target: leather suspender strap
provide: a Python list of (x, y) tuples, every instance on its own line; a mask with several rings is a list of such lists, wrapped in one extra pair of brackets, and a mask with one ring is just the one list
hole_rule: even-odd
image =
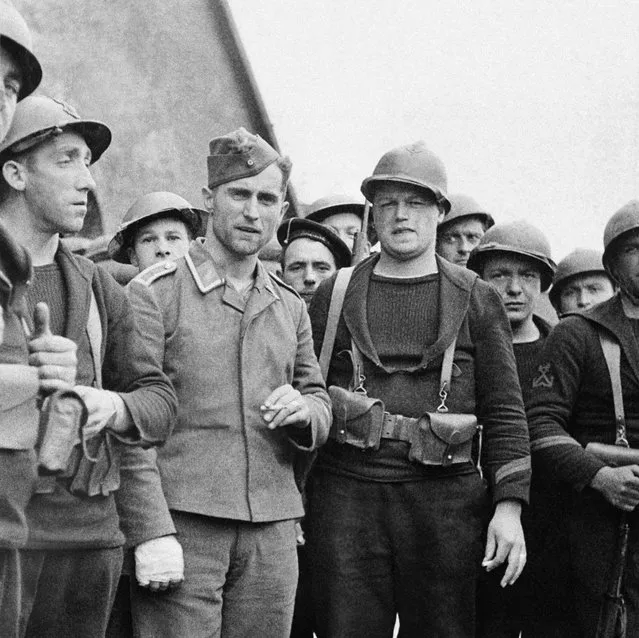
[(103, 335), (102, 330), (102, 326), (95, 296), (91, 288), (91, 294), (88, 318), (86, 327), (93, 363), (96, 387), (102, 389), (101, 353), (101, 347)]
[(330, 302), (323, 343), (320, 353), (319, 361), (322, 377), (326, 381), (331, 358), (334, 346), (338, 324), (341, 313), (346, 292), (354, 267), (347, 267), (339, 270), (336, 277)]
[(440, 379), (440, 395), (441, 403), (437, 410), (439, 412), (446, 412), (448, 409), (445, 403), (447, 396), (450, 391), (451, 383), (453, 361), (456, 344), (456, 336), (451, 343), (446, 349), (444, 353), (443, 358)]
[(616, 435), (615, 445), (629, 446), (627, 438), (624, 406), (622, 393), (620, 367), (621, 359), (621, 351), (619, 343), (615, 340), (607, 333), (603, 331), (599, 331), (599, 338), (608, 369), (611, 382), (614, 408), (615, 413)]

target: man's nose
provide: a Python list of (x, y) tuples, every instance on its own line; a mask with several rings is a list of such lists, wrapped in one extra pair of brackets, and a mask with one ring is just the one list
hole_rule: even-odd
[(162, 238), (158, 240), (156, 248), (156, 253), (159, 255), (171, 255), (170, 245), (166, 239)]
[(88, 166), (83, 164), (78, 176), (77, 185), (78, 190), (93, 190), (96, 188), (96, 184), (90, 170)]
[(254, 219), (252, 220), (258, 219), (259, 215), (258, 212), (257, 201), (255, 197), (251, 197), (246, 200), (244, 207), (244, 216), (249, 219)]

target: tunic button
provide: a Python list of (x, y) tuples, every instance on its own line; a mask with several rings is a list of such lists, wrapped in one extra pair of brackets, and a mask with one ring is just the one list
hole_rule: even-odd
[(248, 159), (247, 161), (247, 165), (249, 166), (253, 166), (254, 164), (254, 160), (252, 159)]

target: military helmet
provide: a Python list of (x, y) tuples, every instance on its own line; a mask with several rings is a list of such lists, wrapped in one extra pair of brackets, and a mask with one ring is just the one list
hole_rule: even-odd
[(24, 19), (11, 3), (4, 0), (0, 0), (0, 45), (14, 56), (22, 72), (22, 84), (17, 100), (21, 100), (32, 93), (40, 83), (42, 78), (42, 67), (33, 52), (32, 39), (29, 29)]
[(438, 156), (426, 147), (424, 141), (419, 141), (413, 144), (392, 149), (383, 155), (377, 164), (372, 175), (362, 182), (361, 191), (368, 201), (373, 201), (374, 193), (377, 184), (381, 182), (395, 182), (404, 183), (426, 189), (433, 193), (437, 202), (442, 206), (445, 212), (449, 212), (451, 206), (447, 196), (447, 174), (444, 164)]
[(321, 223), (328, 217), (335, 214), (346, 212), (353, 212), (361, 218), (363, 218), (365, 204), (359, 199), (351, 196), (338, 194), (333, 194), (315, 200), (309, 207), (304, 218)]
[(451, 206), (450, 210), (445, 216), (443, 220), (438, 227), (438, 232), (442, 232), (451, 223), (467, 217), (479, 217), (486, 230), (492, 227), (495, 223), (493, 218), (476, 200), (469, 196), (461, 194), (451, 194), (447, 196)]
[(173, 213), (184, 221), (194, 237), (202, 236), (206, 229), (207, 212), (203, 210), (192, 207), (188, 201), (176, 194), (169, 192), (152, 192), (138, 198), (127, 211), (117, 232), (108, 244), (108, 253), (110, 258), (121, 263), (130, 263), (128, 249), (132, 243), (134, 233), (137, 229), (157, 216)]
[(12, 124), (5, 138), (0, 144), (0, 157), (10, 153), (20, 153), (34, 147), (67, 130), (77, 133), (83, 137), (92, 154), (91, 164), (97, 161), (111, 143), (111, 130), (104, 124), (97, 121), (81, 119), (73, 107), (60, 100), (41, 95), (34, 95), (26, 98), (18, 104)]
[(524, 221), (516, 221), (509, 223), (499, 224), (491, 228), (484, 234), (477, 247), (471, 252), (468, 262), (467, 267), (481, 275), (484, 263), (487, 257), (494, 253), (510, 253), (527, 257), (531, 259), (540, 267), (542, 292), (550, 287), (557, 266), (551, 258), (551, 249), (548, 240), (540, 230)]
[(639, 200), (631, 200), (620, 209), (614, 213), (607, 223), (604, 232), (604, 252), (602, 260), (605, 270), (610, 273), (610, 260), (617, 241), (621, 236), (631, 231), (639, 228)]
[(553, 281), (553, 285), (549, 293), (550, 302), (556, 307), (559, 302), (559, 297), (562, 289), (570, 280), (579, 275), (594, 274), (602, 274), (608, 276), (602, 264), (602, 252), (593, 249), (581, 248), (577, 248), (563, 259), (558, 264)]

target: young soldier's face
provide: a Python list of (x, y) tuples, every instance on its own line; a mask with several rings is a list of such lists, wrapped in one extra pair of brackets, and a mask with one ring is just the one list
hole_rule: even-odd
[(320, 223), (332, 229), (349, 248), (352, 252), (356, 235), (362, 228), (362, 218), (357, 214), (350, 212), (340, 212), (327, 217)]
[(276, 164), (271, 164), (259, 174), (223, 184), (212, 190), (204, 189), (205, 206), (210, 213), (207, 236), (212, 236), (214, 240), (228, 255), (241, 259), (247, 256), (256, 255), (272, 238), (288, 206), (284, 199), (284, 192), (282, 188), (282, 172)]
[(308, 238), (303, 237), (292, 241), (286, 249), (284, 258), (282, 279), (296, 290), (308, 305), (321, 282), (331, 276), (336, 270), (335, 260), (329, 249), (323, 244)]
[(443, 216), (432, 194), (427, 190), (406, 184), (387, 182), (376, 186), (373, 204), (373, 213), (375, 226), (382, 251), (397, 261), (409, 261), (430, 252), (435, 253), (436, 232), (437, 226)]
[(142, 226), (136, 231), (133, 246), (129, 250), (129, 257), (132, 265), (136, 266), (141, 271), (158, 262), (166, 260), (175, 260), (185, 255), (189, 248), (190, 236), (186, 224), (180, 219), (173, 217), (165, 217), (159, 219), (155, 219)]
[(605, 273), (586, 273), (588, 274), (578, 275), (572, 278), (564, 285), (561, 288), (559, 296), (559, 311), (562, 315), (568, 313), (586, 309), (590, 307), (606, 300), (613, 296), (614, 290), (612, 283)]
[(531, 318), (535, 304), (541, 293), (541, 280), (540, 271), (533, 260), (507, 253), (487, 257), (483, 269), (482, 278), (493, 286), (500, 294), (504, 303), (509, 321), (513, 327), (522, 324)]
[(2, 92), (0, 92), (0, 142), (4, 139), (11, 125), (15, 111), (22, 82), (22, 76), (19, 67), (11, 54), (0, 46), (0, 79), (2, 82)]
[(476, 217), (465, 217), (446, 225), (446, 228), (438, 233), (437, 246), (437, 253), (446, 260), (461, 266), (466, 267), (471, 252), (479, 243), (485, 232), (484, 225), (480, 219)]
[(24, 223), (31, 223), (39, 232), (54, 234), (58, 233), (69, 234), (78, 232), (82, 229), (87, 211), (88, 193), (96, 187), (89, 168), (91, 161), (91, 151), (81, 136), (69, 131), (65, 131), (13, 161), (17, 168), (18, 179), (14, 183), (16, 189), (22, 191), (29, 214), (29, 219)]

